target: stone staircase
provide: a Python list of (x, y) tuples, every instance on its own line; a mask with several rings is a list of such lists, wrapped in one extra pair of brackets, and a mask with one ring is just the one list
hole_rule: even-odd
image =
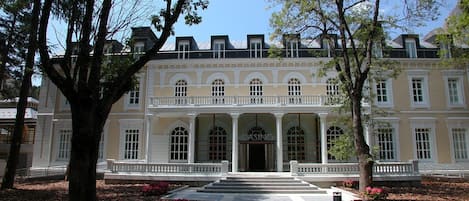
[(215, 193), (267, 193), (290, 194), (324, 194), (328, 193), (324, 190), (321, 190), (317, 187), (301, 180), (294, 178), (290, 176), (284, 176), (270, 175), (264, 176), (229, 176), (225, 178), (215, 182), (209, 184), (205, 186), (201, 189), (197, 190), (198, 192)]

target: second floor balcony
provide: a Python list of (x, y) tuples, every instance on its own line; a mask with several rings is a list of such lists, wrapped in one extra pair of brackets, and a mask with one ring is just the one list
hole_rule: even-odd
[(289, 107), (300, 106), (325, 107), (338, 106), (335, 103), (334, 98), (326, 95), (301, 95), (299, 96), (195, 96), (173, 97), (150, 97), (150, 108), (174, 108), (191, 107), (195, 108), (224, 107), (242, 107), (246, 106), (257, 107)]

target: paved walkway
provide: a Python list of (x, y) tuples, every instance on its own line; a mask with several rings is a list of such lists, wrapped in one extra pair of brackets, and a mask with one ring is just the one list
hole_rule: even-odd
[[(196, 190), (202, 187), (192, 187), (186, 189), (175, 192), (163, 198), (168, 200), (183, 199), (202, 201), (268, 201), (266, 200), (273, 201), (333, 201), (333, 197), (332, 193), (340, 190), (334, 189), (320, 189), (322, 190), (326, 190), (328, 194), (264, 194), (232, 193), (207, 193), (197, 192)], [(353, 194), (346, 192), (342, 192), (342, 201), (358, 200), (358, 198), (353, 196)]]

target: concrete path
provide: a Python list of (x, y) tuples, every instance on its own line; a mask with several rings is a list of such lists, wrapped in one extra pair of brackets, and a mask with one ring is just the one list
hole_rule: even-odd
[(334, 188), (330, 188), (322, 189), (320, 190), (326, 190), (328, 194), (268, 194), (228, 193), (220, 194), (222, 193), (204, 193), (195, 191), (200, 187), (191, 187), (175, 192), (164, 197), (162, 200), (169, 200), (184, 199), (202, 201), (268, 201), (329, 201), (333, 201), (333, 192), (341, 191), (342, 195), (342, 201), (360, 200), (354, 194)]

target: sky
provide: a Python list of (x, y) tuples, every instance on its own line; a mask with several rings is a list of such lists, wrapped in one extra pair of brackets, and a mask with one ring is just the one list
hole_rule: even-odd
[[(228, 35), (230, 40), (246, 40), (246, 36), (249, 34), (265, 34), (267, 40), (272, 32), (269, 22), (270, 16), (276, 9), (269, 9), (272, 5), (269, 0), (209, 0), (209, 8), (200, 12), (202, 19), (202, 23), (190, 27), (184, 24), (182, 19), (178, 21), (175, 27), (175, 36), (193, 36), (197, 42), (203, 42), (210, 41), (210, 35)], [(444, 20), (455, 6), (457, 1), (458, 0), (448, 0), (443, 3), (438, 21), (429, 22), (426, 26), (415, 28), (414, 33), (416, 34), (420, 34), (422, 38), (429, 32), (438, 27), (440, 27), (444, 24)], [(174, 41), (175, 37), (171, 37), (167, 42)], [(397, 36), (397, 32), (390, 34), (393, 35)], [(396, 1), (394, 0), (383, 0), (386, 1)]]

